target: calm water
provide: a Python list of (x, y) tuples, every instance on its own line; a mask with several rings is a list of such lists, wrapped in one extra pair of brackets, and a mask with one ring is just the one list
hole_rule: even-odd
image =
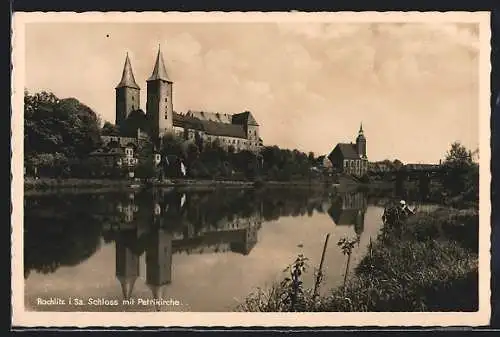
[[(324, 193), (296, 190), (224, 190), (201, 192), (185, 192), (173, 190), (73, 195), (63, 194), (25, 197), (25, 249), (24, 253), (25, 303), (27, 310), (84, 311), (232, 311), (243, 298), (258, 287), (264, 287), (283, 277), (283, 269), (301, 253), (310, 259), (311, 273), (305, 276), (305, 284), (312, 284), (312, 269), (318, 266), (326, 234), (331, 233), (325, 261), (325, 291), (342, 283), (346, 260), (336, 243), (340, 238), (360, 236), (360, 244), (352, 251), (351, 268), (355, 267), (366, 253), (370, 238), (375, 239), (381, 226), (382, 207), (370, 205), (362, 193), (330, 195)], [(160, 306), (145, 300), (160, 298), (163, 302)]]

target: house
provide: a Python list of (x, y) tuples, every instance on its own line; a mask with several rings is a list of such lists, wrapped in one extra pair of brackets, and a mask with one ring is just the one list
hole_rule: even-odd
[(328, 158), (332, 164), (333, 168), (340, 172), (357, 176), (359, 177), (365, 175), (368, 169), (368, 159), (366, 153), (366, 140), (362, 126), (361, 124), (355, 143), (338, 143), (329, 155)]
[(120, 147), (102, 147), (94, 151), (90, 155), (91, 157), (98, 158), (107, 166), (114, 167), (133, 167), (138, 163), (138, 159), (134, 156), (135, 152), (135, 148), (131, 145)]

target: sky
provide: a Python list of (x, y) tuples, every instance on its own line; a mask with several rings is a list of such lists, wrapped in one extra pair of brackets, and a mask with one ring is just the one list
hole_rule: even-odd
[(74, 97), (94, 110), (103, 120), (115, 122), (115, 88), (120, 80), (127, 51), (130, 58), (136, 81), (141, 88), (141, 108), (146, 111), (146, 79), (151, 75), (159, 44), (162, 51), (169, 76), (174, 81), (173, 96), (174, 111), (185, 112), (190, 109), (227, 113), (235, 113), (250, 110), (260, 125), (260, 133), (265, 145), (273, 145), (317, 154), (328, 154), (338, 142), (354, 142), (361, 122), (367, 139), (367, 154), (370, 161), (399, 159), (406, 163), (435, 163), (444, 157), (452, 142), (458, 141), (473, 150), (479, 147), (479, 24), (469, 23), (376, 23), (272, 22), (255, 23), (179, 22), (175, 23), (30, 23), (26, 25), (25, 86), (29, 92), (50, 91), (60, 98)]

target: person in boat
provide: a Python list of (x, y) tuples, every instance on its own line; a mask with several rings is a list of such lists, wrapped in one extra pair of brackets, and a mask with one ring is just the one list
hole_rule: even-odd
[(415, 214), (414, 210), (410, 209), (407, 204), (405, 200), (401, 200), (399, 204), (400, 209), (406, 216), (413, 215)]
[(395, 206), (389, 207), (384, 209), (384, 212), (382, 216), (382, 221), (383, 219), (384, 223), (387, 221), (395, 221), (395, 216), (398, 216), (395, 214), (403, 214), (406, 219), (407, 217), (415, 214), (414, 210), (410, 209), (407, 204), (405, 200), (401, 200), (397, 206)]

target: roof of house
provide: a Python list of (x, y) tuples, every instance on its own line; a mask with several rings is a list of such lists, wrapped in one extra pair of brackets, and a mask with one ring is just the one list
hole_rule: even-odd
[(338, 143), (332, 152), (338, 147), (344, 159), (360, 159), (360, 155), (357, 152), (356, 145), (352, 143)]

